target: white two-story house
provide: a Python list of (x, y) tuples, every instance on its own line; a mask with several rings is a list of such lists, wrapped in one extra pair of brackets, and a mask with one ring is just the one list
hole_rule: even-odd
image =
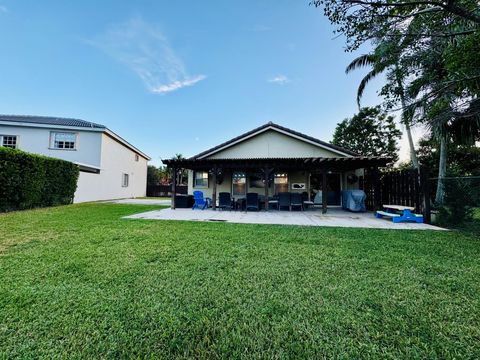
[(77, 119), (35, 116), (0, 115), (0, 145), (34, 153), (70, 161), (78, 165), (80, 169), (80, 174), (75, 195), (74, 202), (81, 202), (145, 196), (146, 192), (147, 164), (149, 157), (124, 139), (103, 125)]

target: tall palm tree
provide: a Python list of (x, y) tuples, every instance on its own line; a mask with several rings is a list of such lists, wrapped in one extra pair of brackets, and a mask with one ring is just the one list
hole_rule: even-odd
[(418, 160), (411, 132), (411, 124), (413, 117), (412, 111), (406, 107), (405, 91), (399, 69), (397, 64), (393, 64), (375, 53), (374, 53), (362, 55), (353, 60), (346, 68), (346, 72), (347, 74), (356, 69), (364, 67), (370, 67), (371, 69), (361, 81), (358, 87), (357, 94), (357, 103), (360, 109), (360, 102), (366, 87), (369, 82), (389, 68), (392, 68), (395, 73), (395, 78), (399, 91), (402, 109), (401, 121), (404, 125), (409, 145), (410, 157), (413, 167), (418, 170), (419, 166)]

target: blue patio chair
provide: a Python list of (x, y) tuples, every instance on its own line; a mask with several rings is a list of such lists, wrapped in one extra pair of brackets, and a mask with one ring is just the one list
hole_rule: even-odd
[(247, 193), (246, 200), (246, 210), (248, 211), (249, 209), (259, 211), (259, 198), (257, 193)]
[(203, 210), (209, 207), (210, 203), (210, 198), (204, 198), (204, 195), (202, 191), (195, 191), (193, 192), (194, 200), (194, 204), (192, 208), (192, 210), (197, 209), (195, 208)]

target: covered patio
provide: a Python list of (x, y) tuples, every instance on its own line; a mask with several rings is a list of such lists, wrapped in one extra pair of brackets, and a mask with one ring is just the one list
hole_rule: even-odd
[[(271, 185), (277, 174), (288, 173), (302, 174), (301, 181), (305, 186), (301, 191), (305, 191), (310, 201), (312, 192), (311, 179), (314, 175), (320, 179), (321, 186), (326, 188), (328, 176), (335, 173), (340, 174), (340, 179), (349, 172), (353, 173), (358, 170), (368, 169), (372, 177), (373, 188), (379, 190), (373, 192), (375, 208), (379, 208), (381, 204), (379, 174), (379, 168), (387, 165), (392, 159), (382, 157), (348, 156), (350, 157), (308, 157), (286, 158), (212, 158), (202, 159), (196, 158), (163, 160), (164, 164), (171, 169), (173, 176), (171, 209), (175, 209), (176, 184), (177, 172), (182, 169), (198, 172), (206, 172), (211, 180), (212, 211), (217, 209), (217, 187), (222, 180), (225, 174), (232, 174), (239, 171), (245, 174), (257, 174), (264, 184), (261, 195), (264, 210), (269, 210), (269, 201), (277, 194)], [(323, 214), (327, 213), (328, 200), (326, 196), (322, 196), (321, 210)]]

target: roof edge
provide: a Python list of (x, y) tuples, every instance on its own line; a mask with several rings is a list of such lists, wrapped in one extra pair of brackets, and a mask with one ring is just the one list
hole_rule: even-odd
[(362, 156), (359, 154), (349, 150), (332, 144), (313, 137), (291, 129), (277, 124), (272, 122), (267, 123), (262, 125), (227, 141), (220, 144), (195, 155), (188, 159), (200, 159), (206, 157), (204, 156), (212, 155), (239, 142), (244, 138), (246, 139), (270, 128), (275, 129), (280, 132), (287, 133), (287, 135), (299, 137), (314, 143), (322, 147), (325, 147), (334, 151), (338, 153), (342, 153), (348, 156)]

